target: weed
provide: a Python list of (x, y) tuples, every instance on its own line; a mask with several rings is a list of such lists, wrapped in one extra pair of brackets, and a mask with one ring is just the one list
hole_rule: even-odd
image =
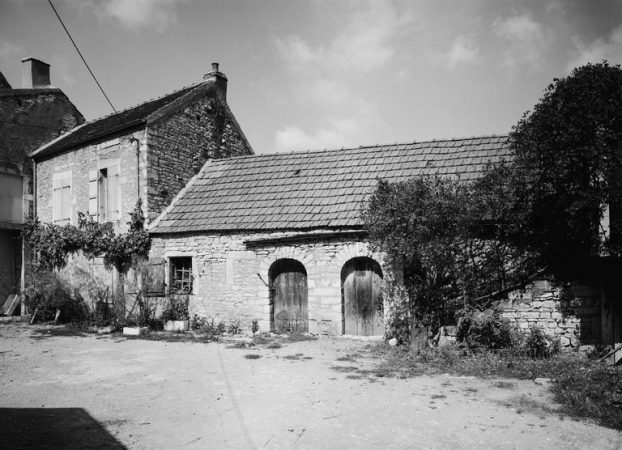
[(515, 383), (510, 382), (506, 381), (498, 381), (494, 383), (493, 382), (493, 386), (501, 389), (514, 389), (515, 387)]
[(244, 354), (244, 358), (253, 360), (261, 358), (261, 355), (257, 354), (246, 354), (245, 356)]
[(266, 347), (266, 348), (271, 349), (278, 349), (283, 347), (283, 345), (281, 343), (277, 342), (270, 342)]
[(331, 369), (335, 370), (335, 371), (344, 373), (353, 372), (358, 370), (358, 367), (354, 366), (331, 366)]

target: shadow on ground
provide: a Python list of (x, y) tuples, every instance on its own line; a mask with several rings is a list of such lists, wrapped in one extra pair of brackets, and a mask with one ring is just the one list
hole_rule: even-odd
[(118, 441), (98, 422), (90, 416), (88, 412), (81, 408), (0, 408), (0, 447), (7, 450), (14, 449), (83, 450), (97, 449), (114, 450), (124, 450), (127, 448)]

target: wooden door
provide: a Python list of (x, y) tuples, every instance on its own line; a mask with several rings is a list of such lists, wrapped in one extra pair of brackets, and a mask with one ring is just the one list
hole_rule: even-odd
[(299, 333), (308, 332), (308, 298), (307, 275), (304, 266), (298, 261), (291, 259), (284, 259), (276, 262), (272, 267), (271, 272), (273, 303), (273, 326), (276, 332), (286, 333)]
[(384, 327), (381, 290), (382, 273), (378, 263), (369, 258), (353, 258), (343, 266), (342, 273), (343, 305), (343, 322), (344, 334), (371, 336), (384, 334)]

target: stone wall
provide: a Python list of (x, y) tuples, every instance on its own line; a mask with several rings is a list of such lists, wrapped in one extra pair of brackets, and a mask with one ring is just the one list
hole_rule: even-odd
[(601, 315), (600, 290), (598, 286), (582, 283), (573, 283), (562, 286), (558, 286), (547, 280), (539, 280), (528, 286), (524, 290), (512, 292), (509, 296), (507, 301), (500, 302), (498, 306), (503, 310), (502, 316), (509, 319), (517, 325), (523, 332), (528, 333), (530, 328), (539, 326), (550, 338), (559, 339), (563, 349), (568, 350), (576, 350), (585, 345), (596, 345), (601, 343)]
[[(249, 329), (253, 320), (258, 320), (260, 330), (267, 332), (270, 328), (271, 302), (269, 287), (269, 269), (278, 259), (291, 258), (303, 264), (307, 272), (309, 324), (309, 332), (316, 334), (343, 334), (342, 322), (341, 271), (345, 263), (355, 257), (370, 257), (380, 263), (383, 273), (387, 272), (379, 256), (371, 254), (365, 242), (354, 237), (346, 238), (336, 236), (278, 243), (286, 234), (224, 234), (206, 235), (198, 234), (154, 236), (152, 242), (151, 259), (185, 256), (192, 256), (194, 278), (193, 293), (190, 297), (190, 313), (224, 322), (240, 321), (243, 328)], [(269, 238), (276, 240), (262, 243), (245, 244), (245, 241)]]
[(148, 219), (153, 220), (171, 201), (174, 197), (201, 168), (208, 159), (215, 159), (246, 155), (252, 155), (253, 151), (226, 104), (217, 98), (215, 90), (210, 90), (206, 97), (201, 98), (176, 113), (166, 117), (166, 119), (149, 127), (148, 132), (149, 151), (147, 176), (149, 181), (147, 192), (147, 202), (149, 206)]

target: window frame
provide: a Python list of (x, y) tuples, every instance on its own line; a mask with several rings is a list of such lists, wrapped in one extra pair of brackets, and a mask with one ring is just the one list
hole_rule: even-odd
[[(189, 255), (172, 255), (168, 257), (168, 290), (169, 294), (177, 294), (192, 295), (196, 293), (195, 291), (194, 260), (193, 256)], [(181, 275), (181, 279), (177, 277)]]

